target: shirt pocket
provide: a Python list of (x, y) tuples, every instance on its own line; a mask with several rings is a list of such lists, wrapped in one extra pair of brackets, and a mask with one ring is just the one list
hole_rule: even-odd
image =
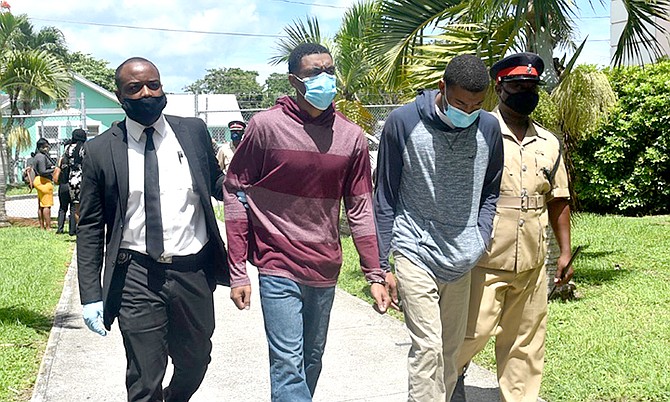
[(529, 188), (529, 192), (531, 195), (533, 190), (537, 194), (544, 194), (550, 192), (552, 185), (549, 179), (552, 173), (553, 165), (553, 160), (542, 150), (540, 149), (535, 151), (535, 175), (536, 179), (534, 188)]

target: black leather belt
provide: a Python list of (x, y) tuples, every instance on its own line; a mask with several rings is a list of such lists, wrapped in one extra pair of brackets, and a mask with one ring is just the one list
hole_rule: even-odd
[(160, 261), (153, 260), (150, 256), (130, 249), (120, 249), (118, 254), (117, 261), (120, 264), (126, 263), (131, 259), (135, 261), (140, 265), (147, 268), (153, 268), (166, 270), (189, 271), (196, 271), (201, 269), (205, 266), (213, 263), (213, 251), (209, 241), (198, 253), (184, 256), (172, 256), (171, 258)]

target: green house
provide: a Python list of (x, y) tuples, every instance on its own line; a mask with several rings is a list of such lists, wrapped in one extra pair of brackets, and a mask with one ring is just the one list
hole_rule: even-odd
[[(68, 98), (63, 100), (67, 107), (60, 109), (56, 109), (56, 102), (42, 105), (39, 109), (33, 110), (30, 115), (14, 115), (14, 126), (21, 124), (29, 131), (33, 147), (39, 138), (45, 138), (52, 144), (51, 151), (52, 157), (57, 158), (62, 152), (62, 144), (71, 137), (71, 132), (77, 128), (84, 128), (90, 137), (94, 137), (109, 128), (114, 121), (121, 121), (125, 116), (124, 112), (113, 93), (77, 74), (73, 74)], [(9, 101), (2, 104), (3, 124), (6, 123), (9, 111)], [(34, 149), (29, 149), (20, 153), (19, 158), (24, 161)]]

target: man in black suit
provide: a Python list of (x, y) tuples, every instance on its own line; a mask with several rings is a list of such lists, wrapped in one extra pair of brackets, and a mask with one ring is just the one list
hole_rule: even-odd
[[(187, 401), (201, 384), (209, 362), (214, 324), (213, 293), (217, 282), (224, 284), (228, 276), (226, 253), (213, 211), (210, 196), (222, 199), (223, 176), (211, 148), (211, 140), (205, 124), (199, 119), (162, 115), (166, 102), (158, 70), (154, 64), (144, 58), (130, 58), (116, 69), (116, 95), (128, 118), (85, 144), (77, 245), (79, 285), (85, 323), (93, 331), (104, 336), (117, 316), (127, 356), (126, 384), (129, 401)], [(174, 374), (168, 387), (164, 391), (161, 384), (166, 370), (168, 354), (173, 360)], [(102, 282), (103, 253), (105, 267)]]

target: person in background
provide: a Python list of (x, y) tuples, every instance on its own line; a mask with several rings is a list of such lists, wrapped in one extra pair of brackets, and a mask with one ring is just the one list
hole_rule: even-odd
[(482, 60), (473, 55), (458, 55), (448, 63), (436, 90), (422, 92), (415, 101), (393, 111), (386, 120), (381, 136), (377, 172), (378, 178), (375, 196), (375, 210), (382, 268), (390, 269), (389, 254), (392, 250), (405, 320), (412, 342), (408, 357), (408, 401), (448, 401), (455, 387), (458, 375), (457, 358), (465, 334), (470, 286), (470, 271), (485, 251), (491, 239), (492, 227), (503, 167), (503, 149), (499, 123), (493, 116), (481, 109), (489, 83), (488, 71)]
[(69, 169), (68, 183), (71, 201), (74, 207), (74, 225), (72, 225), (73, 220), (71, 220), (71, 226), (70, 235), (76, 234), (76, 228), (79, 218), (80, 200), (82, 173), (82, 164), (85, 153), (84, 149), (84, 145), (87, 139), (87, 134), (85, 130), (81, 129), (75, 129), (72, 134), (72, 138), (70, 143), (65, 149), (64, 157), (67, 161)]
[[(187, 402), (200, 386), (211, 358), (211, 338), (215, 326), (213, 294), (218, 279), (224, 283), (228, 272), (226, 253), (213, 210), (211, 196), (222, 201), (224, 177), (212, 152), (210, 135), (204, 122), (199, 119), (164, 115), (163, 110), (167, 102), (157, 67), (147, 59), (134, 57), (123, 62), (115, 71), (116, 95), (128, 118), (85, 144), (82, 172), (80, 217), (77, 234), (77, 256), (79, 287), (85, 324), (94, 332), (104, 336), (117, 316), (126, 353), (126, 385), (129, 401), (156, 402)], [(175, 369), (168, 385), (164, 390), (162, 384), (166, 371), (169, 356)]]
[(76, 233), (75, 214), (75, 209), (71, 199), (69, 181), (68, 181), (70, 169), (68, 159), (66, 156), (66, 151), (72, 140), (67, 140), (64, 144), (64, 152), (59, 160), (58, 165), (61, 170), (59, 179), (58, 190), (59, 203), (58, 222), (56, 233), (60, 234), (64, 233), (64, 226), (67, 215), (69, 211), (69, 222), (68, 233), (71, 237)]
[(235, 120), (228, 123), (228, 127), (230, 132), (231, 141), (230, 143), (226, 142), (220, 146), (217, 152), (217, 159), (222, 170), (226, 172), (232, 158), (244, 135), (246, 124), (242, 121)]
[[(24, 182), (26, 184), (29, 186), (29, 192), (31, 193), (34, 187), (35, 171), (35, 152), (31, 152), (30, 157), (26, 159), (25, 166), (22, 173)], [(37, 200), (37, 214), (40, 227), (42, 226), (42, 220), (39, 197)]]
[[(519, 53), (504, 58), (493, 65), (490, 70), (499, 102), (493, 113), (502, 128), (505, 172), (502, 181), (496, 212), (496, 222), (490, 248), (472, 271), (469, 314), (465, 340), (458, 359), (459, 372), (464, 372), (472, 358), (484, 348), (490, 338), (496, 336), (495, 349), (500, 398), (504, 402), (534, 402), (538, 399), (543, 369), (547, 311), (547, 290), (545, 261), (547, 249), (546, 236), (547, 225), (552, 225), (560, 250), (554, 284), (559, 286), (568, 282), (573, 275), (572, 268), (567, 266), (571, 257), (568, 176), (562, 159), (559, 139), (529, 118), (539, 101), (538, 87), (544, 67), (542, 59), (534, 53)], [(452, 402), (465, 402), (464, 378), (461, 374)]]
[[(336, 93), (335, 67), (329, 50), (319, 44), (306, 43), (297, 46), (289, 55), (288, 80), (296, 91), (296, 97), (280, 97), (275, 106), (254, 116), (229, 166), (225, 181), (224, 206), (231, 272), (231, 299), (240, 310), (250, 308), (251, 285), (246, 269), (247, 259), (258, 268), (260, 295), (269, 350), (271, 401), (299, 402), (312, 401), (320, 374), (335, 289), (342, 262), (342, 252), (339, 229), (340, 207), (343, 201), (355, 245), (378, 312), (384, 313), (391, 303), (386, 286), (386, 276), (379, 266), (372, 208), (370, 170), (367, 143), (363, 130), (335, 110), (332, 102)], [(379, 355), (380, 365), (384, 357)]]
[(55, 168), (55, 164), (49, 153), (50, 144), (47, 139), (41, 138), (37, 141), (36, 147), (35, 162), (34, 161), (36, 176), (33, 183), (38, 193), (38, 200), (39, 204), (38, 215), (40, 223), (40, 228), (44, 230), (49, 230), (51, 223), (51, 208), (53, 205), (53, 187), (52, 176)]

